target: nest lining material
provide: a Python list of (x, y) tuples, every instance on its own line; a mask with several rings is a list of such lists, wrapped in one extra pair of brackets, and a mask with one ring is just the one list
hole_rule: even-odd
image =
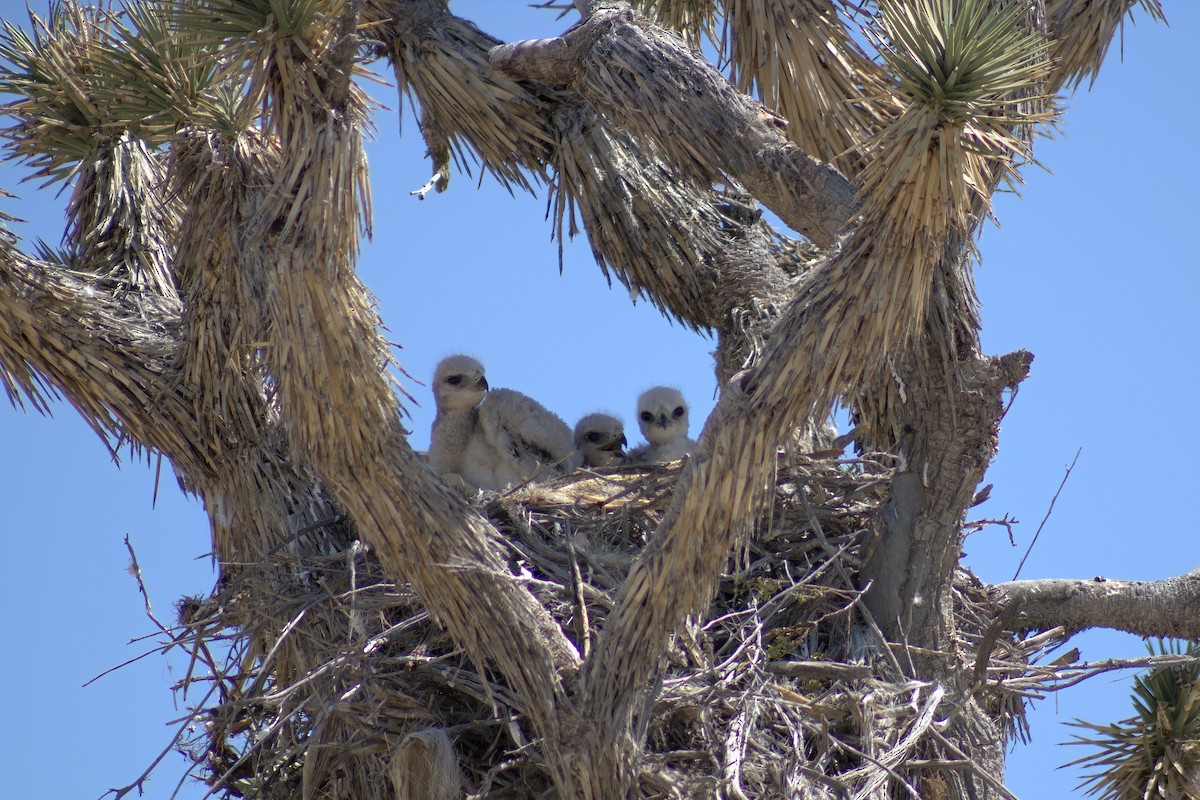
[[(549, 790), (533, 731), (525, 726), (516, 699), (499, 676), (458, 649), (409, 588), (390, 581), (344, 520), (337, 520), (226, 576), (211, 598), (180, 601), (185, 634), (174, 641), (190, 649), (195, 663), (177, 689), (196, 707), (198, 684), (214, 689), (199, 705), (190, 735), (178, 745), (218, 797), (536, 797)], [(851, 793), (895, 771), (882, 760), (914, 732), (913, 707), (935, 699), (934, 687), (913, 683), (863, 618), (852, 573), (890, 480), (878, 462), (782, 458), (778, 466), (774, 506), (745, 547), (731, 558), (707, 618), (693, 621), (673, 638), (658, 693), (637, 721), (645, 743), (639, 791), (646, 797), (823, 797)], [(485, 494), (481, 509), (505, 536), (510, 568), (548, 608), (585, 656), (604, 622), (617, 588), (666, 508), (680, 465), (581, 472), (504, 495)], [(955, 595), (966, 650), (980, 638), (981, 595), (965, 572)], [(996, 688), (987, 695), (988, 706), (1007, 705), (1013, 726), (1022, 724), (1021, 699)], [(1010, 637), (1002, 642), (1017, 667), (1029, 658)]]

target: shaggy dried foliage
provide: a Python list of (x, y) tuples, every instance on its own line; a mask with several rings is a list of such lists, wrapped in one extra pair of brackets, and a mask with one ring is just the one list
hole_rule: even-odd
[[(474, 662), (457, 648), (408, 586), (393, 584), (343, 519), (327, 519), (263, 559), (231, 573), (211, 597), (180, 602), (182, 628), (174, 643), (190, 651), (195, 662), (177, 689), (195, 708), (196, 723), (180, 746), (220, 797), (442, 797), (461, 785), (474, 797), (537, 797), (549, 788), (539, 747), (513, 692), (488, 665)], [(655, 702), (636, 714), (647, 753), (638, 781), (644, 797), (838, 796), (890, 781), (956, 780), (930, 765), (958, 758), (930, 725), (934, 710), (953, 724), (970, 724), (969, 714), (940, 707), (943, 691), (906, 675), (904, 651), (884, 648), (858, 601), (854, 568), (890, 479), (878, 460), (780, 458), (771, 511), (744, 549), (729, 561), (710, 612), (675, 636)], [(578, 472), (553, 483), (485, 497), (481, 509), (507, 537), (508, 568), (537, 596), (584, 654), (612, 608), (615, 592), (669, 503), (679, 466)], [(1016, 727), (1022, 724), (1021, 693), (998, 679), (1024, 674), (1030, 656), (1048, 643), (1047, 636), (1022, 644), (981, 627), (992, 615), (976, 582), (964, 571), (956, 595), (963, 633), (961, 657), (972, 659), (980, 641), (998, 657), (986, 668), (977, 696)]]
[[(733, 32), (720, 43), (726, 47), (734, 86), (744, 92), (755, 91), (764, 104), (790, 122), (786, 134), (801, 148), (853, 177), (865, 166), (859, 147), (883, 128), (902, 110), (892, 97), (888, 75), (858, 46), (831, 0), (725, 0), (728, 29)], [(858, 98), (853, 104), (846, 98)]]
[(1135, 6), (1141, 8), (1152, 20), (1165, 21), (1165, 17), (1159, 0), (1046, 0), (1047, 22), (1055, 42), (1053, 57), (1055, 70), (1050, 83), (1050, 89), (1076, 88), (1086, 80), (1094, 81), (1115, 34), (1123, 28), (1126, 17)]

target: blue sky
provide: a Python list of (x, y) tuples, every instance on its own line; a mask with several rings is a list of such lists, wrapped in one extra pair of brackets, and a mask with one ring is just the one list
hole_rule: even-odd
[[(1020, 519), (1014, 548), (1000, 528), (969, 537), (966, 561), (986, 581), (1010, 580), (1077, 449), (1081, 457), (1021, 576), (1152, 579), (1183, 573), (1200, 561), (1187, 458), (1166, 452), (1197, 405), (1195, 305), (1200, 264), (1192, 240), (1200, 162), (1192, 145), (1200, 116), (1183, 87), (1194, 68), (1190, 47), (1200, 36), (1200, 6), (1173, 0), (1166, 7), (1171, 28), (1142, 20), (1126, 28), (1123, 64), (1116, 44), (1094, 88), (1069, 98), (1060, 138), (1040, 141), (1037, 154), (1049, 171), (1027, 169), (1021, 198), (1004, 195), (996, 204), (1001, 227), (989, 226), (981, 241), (983, 260), (977, 275), (988, 353), (1028, 348), (1037, 359), (1003, 426), (1000, 455), (985, 480), (996, 484), (990, 500), (973, 514)], [(0, 746), (12, 766), (7, 784), (13, 797), (91, 798), (132, 781), (166, 744), (182, 712), (168, 689), (187, 667), (186, 655), (149, 656), (82, 689), (87, 680), (150, 649), (140, 638), (154, 632), (127, 566), (126, 534), (137, 550), (155, 612), (169, 622), (176, 597), (209, 591), (213, 581), (206, 519), (198, 503), (182, 495), (164, 463), (155, 500), (155, 466), (122, 458), (119, 470), (95, 435), (64, 405), (50, 419), (0, 405), (0, 435), (6, 444), (0, 493), (13, 563), (0, 587), (4, 639), (0, 681), (13, 688)], [(360, 274), (375, 293), (402, 366), (424, 382), (441, 356), (467, 351), (485, 362), (490, 382), (531, 393), (570, 422), (597, 407), (618, 412), (633, 429), (637, 393), (657, 383), (677, 384), (691, 401), (693, 436), (713, 404), (712, 342), (666, 321), (647, 303), (632, 304), (620, 285), (608, 288), (582, 239), (568, 243), (561, 277), (542, 196), (511, 196), (490, 179), (456, 173), (447, 192), (419, 202), (407, 194), (427, 181), (429, 168), (410, 108), (403, 108), (403, 133), (393, 90), (371, 89), (389, 107), (377, 115), (378, 138), (370, 147), (376, 234), (363, 251)], [(1104, 723), (1128, 715), (1128, 680), (1103, 677), (1040, 702), (1032, 710), (1033, 744), (1016, 747), (1009, 761), (1009, 784), (1022, 798), (1072, 797), (1078, 774), (1054, 768), (1081, 753), (1054, 744), (1070, 737), (1062, 722), (1078, 717)], [(504, 40), (553, 36), (564, 24), (520, 2), (454, 1), (452, 8)], [(12, 165), (0, 165), (0, 186), (21, 195), (0, 207), (30, 222), (16, 227), (21, 237), (60, 239), (64, 198), (35, 190)], [(1136, 637), (1098, 632), (1075, 639), (1085, 658), (1141, 655), (1145, 649)], [(409, 380), (412, 444), (422, 450), (427, 444), (433, 405), (427, 386)], [(146, 788), (148, 798), (167, 798), (181, 775), (182, 760), (170, 755)], [(0, 0), (4, 18), (24, 21), (24, 3)], [(190, 785), (179, 796), (196, 799), (203, 793)]]

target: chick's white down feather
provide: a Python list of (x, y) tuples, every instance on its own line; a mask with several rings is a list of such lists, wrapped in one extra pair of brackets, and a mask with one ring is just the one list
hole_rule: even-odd
[(561, 475), (578, 467), (581, 459), (572, 446), (571, 431), (562, 420), (530, 397), (509, 389), (489, 389), (482, 364), (469, 356), (455, 355), (442, 360), (435, 370), (433, 387), (437, 412), (432, 428), (429, 454), (430, 466), (441, 475), (456, 474), (466, 482), (480, 489), (498, 490), (533, 479), (540, 480)]
[(584, 467), (601, 467), (616, 466), (624, 462), (625, 458), (624, 448), (627, 444), (623, 422), (617, 417), (604, 413), (592, 413), (581, 418), (577, 423), (574, 430), (574, 444), (577, 452), (581, 455)]
[(672, 387), (659, 386), (646, 391), (639, 396), (637, 406), (639, 427), (647, 442), (631, 451), (628, 458), (631, 463), (660, 463), (677, 460), (692, 452), (695, 442), (687, 436), (689, 424), (688, 417), (688, 406), (680, 391)]

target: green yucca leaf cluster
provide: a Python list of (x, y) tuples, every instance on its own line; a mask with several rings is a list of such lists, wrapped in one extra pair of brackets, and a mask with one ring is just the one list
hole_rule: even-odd
[(37, 175), (51, 182), (64, 178), (76, 162), (92, 151), (94, 134), (111, 122), (108, 112), (109, 107), (95, 91), (97, 83), (116, 89), (110, 63), (101, 57), (99, 39), (106, 35), (108, 16), (97, 9), (82, 10), (72, 6), (53, 5), (46, 21), (31, 13), (32, 32), (27, 32), (5, 20), (0, 34), (0, 90), (20, 98), (6, 105), (6, 112), (24, 123), (7, 131), (13, 156), (24, 158), (34, 166)]
[(153, 147), (165, 143), (181, 125), (195, 121), (218, 122), (227, 114), (212, 93), (218, 79), (216, 59), (195, 37), (175, 30), (168, 5), (148, 0), (129, 4), (119, 12), (95, 7), (82, 8), (74, 2), (54, 3), (45, 19), (30, 13), (30, 33), (5, 20), (0, 31), (0, 91), (14, 97), (3, 109), (15, 123), (4, 131), (11, 157), (24, 159), (34, 167), (34, 176), (54, 182), (69, 178), (77, 163), (103, 144), (129, 133)]
[(113, 24), (115, 33), (109, 49), (116, 70), (127, 86), (135, 88), (128, 109), (131, 116), (141, 109), (147, 117), (160, 117), (169, 135), (181, 124), (195, 122), (210, 101), (211, 92), (222, 84), (218, 71), (219, 60), (207, 43), (192, 32), (180, 29), (169, 6), (153, 0), (127, 4), (123, 13), (115, 18)]
[(961, 0), (893, 0), (883, 3), (882, 26), (886, 36), (877, 40), (883, 60), (898, 79), (901, 91), (912, 97), (913, 102), (937, 107), (944, 121), (958, 125), (966, 124), (983, 114), (1003, 114), (1015, 94), (1026, 90), (1045, 75), (1048, 44), (1024, 25), (1025, 6), (1019, 2), (996, 8), (992, 3)]
[(896, 82), (896, 94), (905, 101), (905, 111), (867, 145), (875, 157), (860, 179), (867, 202), (893, 203), (899, 187), (915, 179), (932, 185), (920, 192), (925, 208), (908, 211), (934, 233), (947, 225), (965, 233), (982, 205), (986, 209), (995, 179), (1015, 179), (1016, 163), (1029, 152), (1015, 126), (1048, 121), (1053, 110), (1041, 92), (1048, 72), (1047, 44), (1026, 24), (1024, 4), (1016, 3), (1001, 7), (985, 0), (882, 0), (876, 28), (869, 31)]
[(119, 9), (81, 6), (74, 0), (53, 3), (45, 19), (31, 13), (28, 31), (9, 21), (0, 22), (0, 91), (10, 97), (3, 111), (15, 123), (4, 131), (11, 157), (26, 160), (34, 169), (33, 176), (51, 183), (68, 179), (78, 163), (103, 143), (130, 133), (152, 147), (164, 144), (184, 125), (198, 125), (232, 135), (248, 129), (261, 111), (261, 81), (256, 83), (254, 66), (270, 61), (262, 53), (284, 39), (304, 49), (330, 37), (339, 4), (330, 0), (131, 0)]
[[(1078, 720), (1070, 724), (1092, 731), (1093, 738), (1078, 736), (1067, 744), (1092, 746), (1095, 751), (1065, 766), (1081, 765), (1092, 770), (1079, 785), (1102, 800), (1195, 800), (1200, 797), (1200, 660), (1187, 664), (1160, 667), (1134, 679), (1132, 697), (1135, 715), (1119, 722), (1103, 725)], [(1160, 642), (1157, 648), (1160, 654), (1189, 654), (1200, 657), (1200, 645)], [(1156, 647), (1148, 646), (1153, 655)]]
[(180, 26), (196, 34), (209, 33), (213, 45), (230, 38), (287, 37), (304, 35), (328, 10), (329, 0), (178, 0), (175, 4), (179, 14)]

